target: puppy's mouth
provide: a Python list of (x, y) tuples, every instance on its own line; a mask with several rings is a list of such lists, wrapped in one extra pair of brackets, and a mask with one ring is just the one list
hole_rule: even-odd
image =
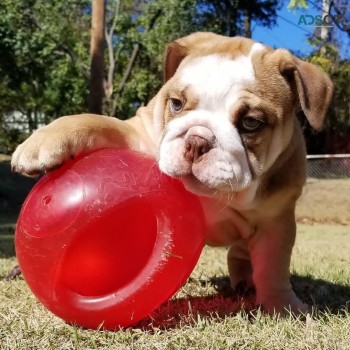
[(171, 121), (166, 130), (160, 146), (159, 161), (159, 168), (165, 173), (175, 178), (180, 178), (189, 190), (198, 194), (205, 195), (212, 195), (219, 191), (236, 192), (248, 187), (251, 181), (251, 175), (243, 146), (237, 131), (230, 123), (222, 123), (216, 124), (209, 119), (197, 118), (195, 114), (190, 117), (184, 117)]

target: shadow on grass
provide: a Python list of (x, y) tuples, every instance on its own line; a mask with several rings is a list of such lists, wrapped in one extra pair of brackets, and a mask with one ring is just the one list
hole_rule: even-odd
[[(194, 324), (201, 324), (205, 325), (213, 320), (222, 320), (228, 316), (233, 316), (243, 310), (248, 314), (257, 310), (254, 302), (255, 296), (253, 290), (245, 291), (241, 290), (234, 292), (230, 286), (230, 282), (228, 277), (216, 277), (206, 281), (200, 281), (204, 284), (209, 283), (216, 289), (217, 294), (199, 297), (189, 297), (170, 300), (162, 305), (148, 317), (140, 322), (134, 327), (152, 332), (155, 329), (159, 329), (168, 330)], [(350, 311), (350, 286), (341, 285), (318, 279), (307, 276), (301, 276), (293, 275), (291, 280), (293, 288), (300, 299), (304, 302), (314, 307), (316, 311), (326, 312), (338, 316)]]
[(317, 310), (322, 311), (326, 311), (337, 316), (350, 311), (350, 285), (339, 284), (330, 282), (322, 279), (316, 279), (311, 276), (307, 276), (293, 275), (291, 280), (293, 288), (300, 299), (306, 303), (312, 306)]
[(10, 163), (9, 161), (0, 161), (0, 214), (0, 225), (4, 223), (4, 219), (8, 220), (7, 219), (9, 214), (5, 214), (10, 212), (13, 216), (17, 216), (24, 200), (36, 181), (35, 179), (32, 179), (12, 173)]
[(255, 309), (253, 298), (247, 298), (237, 295), (231, 297), (219, 293), (210, 295), (197, 297), (190, 297), (174, 299), (170, 300), (163, 304), (148, 317), (141, 321), (132, 328), (136, 329), (140, 329), (152, 332), (156, 329), (168, 330), (175, 329), (195, 324), (204, 326), (213, 320), (222, 320), (228, 316), (233, 316), (243, 309), (249, 312)]
[(14, 235), (15, 225), (21, 206), (29, 192), (37, 180), (27, 178), (11, 172), (10, 161), (0, 161), (0, 236), (0, 258), (7, 258), (15, 256), (14, 239)]
[[(311, 276), (292, 275), (291, 282), (296, 295), (305, 303), (313, 307), (319, 311), (327, 311), (333, 314), (338, 314), (346, 311), (350, 311), (350, 285), (339, 284), (330, 282), (322, 279), (316, 279)], [(229, 277), (221, 277), (219, 278), (213, 278), (210, 280), (214, 287), (220, 295), (227, 296), (236, 297), (236, 293), (231, 289), (230, 284)], [(250, 290), (248, 292), (238, 289), (238, 295), (244, 298), (254, 298), (254, 291)]]
[(14, 257), (15, 255), (14, 235), (15, 227), (14, 225), (8, 225), (10, 226), (6, 226), (0, 227), (0, 258), (7, 258)]

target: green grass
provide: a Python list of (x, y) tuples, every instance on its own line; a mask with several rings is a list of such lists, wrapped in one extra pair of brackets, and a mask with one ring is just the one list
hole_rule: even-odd
[[(30, 292), (21, 277), (11, 281), (0, 280), (0, 349), (173, 349), (350, 349), (350, 314), (348, 308), (350, 297), (350, 241), (348, 237), (349, 232), (347, 226), (299, 225), (299, 233), (292, 265), (294, 286), (298, 294), (306, 301), (312, 304), (314, 308), (313, 314), (307, 316), (305, 320), (289, 317), (279, 319), (267, 316), (252, 307), (252, 296), (232, 295), (227, 291), (228, 282), (225, 261), (226, 250), (222, 248), (206, 248), (188, 282), (173, 299), (165, 304), (137, 327), (117, 332), (85, 330), (68, 325), (43, 308)], [(10, 253), (0, 259), (0, 276), (4, 276), (16, 263), (15, 257)]]
[[(19, 210), (0, 211), (0, 350), (25, 349), (112, 349), (172, 349), (246, 349), (250, 350), (299, 349), (350, 349), (350, 243), (348, 226), (338, 224), (347, 222), (349, 216), (346, 198), (348, 182), (344, 180), (336, 183), (332, 181), (311, 182), (298, 205), (298, 236), (292, 260), (292, 284), (298, 295), (306, 302), (313, 306), (313, 311), (304, 319), (291, 317), (281, 318), (269, 317), (253, 307), (254, 296), (233, 294), (229, 287), (226, 263), (226, 248), (205, 248), (197, 265), (188, 281), (177, 294), (136, 327), (115, 332), (86, 330), (69, 325), (46, 310), (35, 298), (21, 276), (9, 281), (3, 279), (17, 263), (13, 243), (14, 223)], [(3, 194), (14, 207), (30, 186), (26, 185), (17, 193), (16, 179), (6, 174), (4, 170), (3, 178), (10, 187), (0, 185)], [(327, 202), (316, 199), (327, 198)]]

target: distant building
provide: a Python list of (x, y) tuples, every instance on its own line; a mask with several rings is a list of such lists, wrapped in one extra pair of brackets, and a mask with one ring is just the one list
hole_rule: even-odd
[(17, 130), (23, 133), (28, 133), (33, 131), (38, 128), (47, 124), (48, 120), (47, 116), (43, 113), (40, 112), (32, 113), (29, 116), (19, 111), (14, 111), (3, 116), (2, 124), (2, 128), (6, 130)]

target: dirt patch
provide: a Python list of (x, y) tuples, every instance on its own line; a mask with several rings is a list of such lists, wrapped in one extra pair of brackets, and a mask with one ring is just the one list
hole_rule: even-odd
[(3, 154), (0, 154), (0, 162), (4, 162), (5, 161), (9, 162), (11, 160), (11, 156)]
[(350, 179), (340, 179), (328, 180), (308, 179), (302, 195), (298, 202), (296, 213), (298, 222), (309, 223), (315, 223), (313, 222), (324, 223), (341, 224), (345, 225), (350, 224)]

